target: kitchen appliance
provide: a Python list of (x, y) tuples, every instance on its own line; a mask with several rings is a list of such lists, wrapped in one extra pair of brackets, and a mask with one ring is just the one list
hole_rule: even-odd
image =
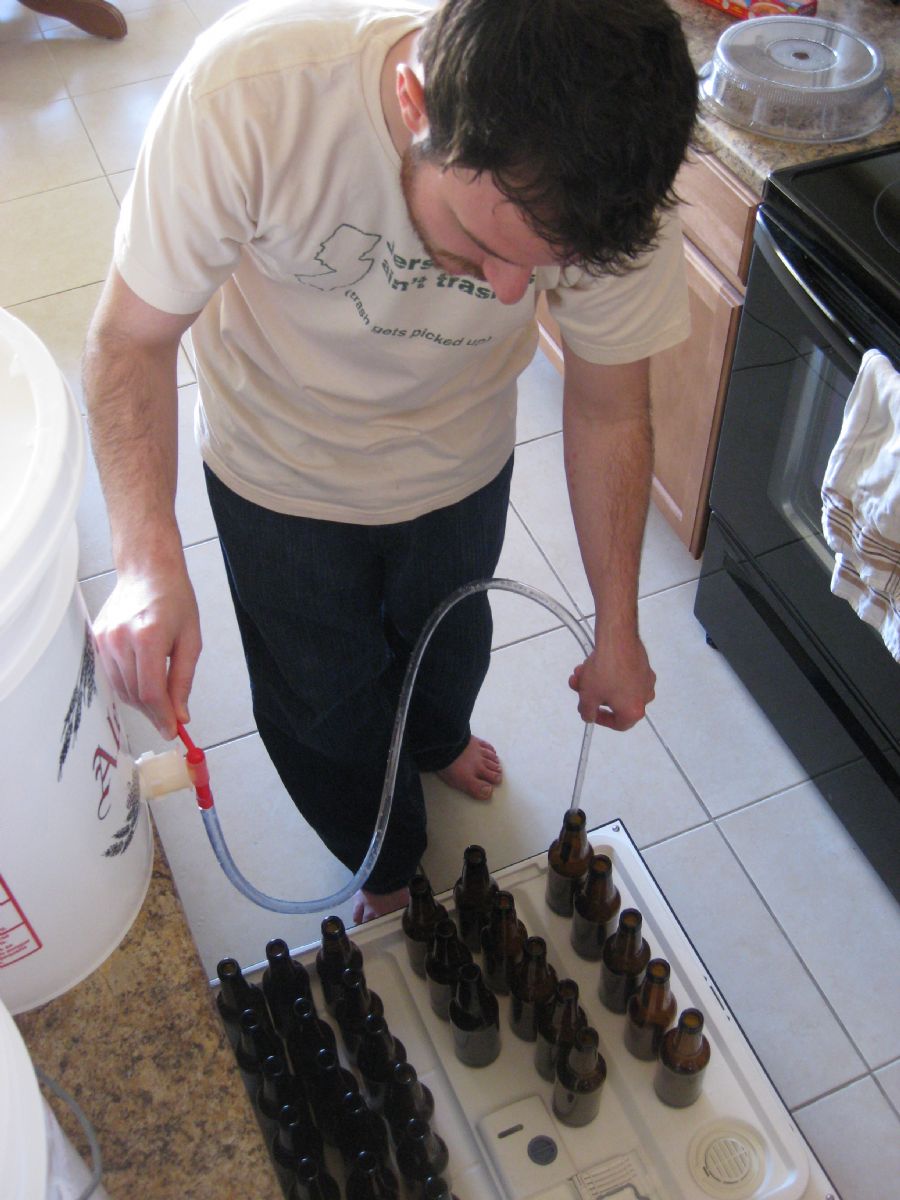
[(711, 488), (712, 518), (694, 610), (710, 640), (726, 657), (890, 889), (900, 898), (900, 671), (876, 632), (829, 589), (834, 560), (822, 534), (820, 491), (829, 456), (840, 432), (845, 405), (865, 351), (878, 348), (900, 369), (900, 143), (772, 173), (766, 184), (756, 222), (753, 254)]
[[(607, 1009), (599, 998), (600, 963), (579, 958), (570, 944), (571, 918), (554, 913), (546, 904), (547, 853), (492, 872), (499, 888), (513, 895), (516, 912), (531, 935), (545, 939), (548, 959), (559, 977), (576, 980), (587, 1021), (597, 1032), (608, 1070), (596, 1119), (581, 1127), (566, 1124), (552, 1113), (553, 1082), (539, 1075), (535, 1060), (536, 1043), (519, 1039), (510, 1028), (511, 996), (500, 994), (500, 1056), (487, 1067), (469, 1067), (456, 1056), (452, 1025), (435, 1014), (426, 981), (413, 971), (405, 944), (400, 911), (351, 930), (351, 937), (362, 953), (366, 983), (383, 1001), (384, 1020), (404, 1045), (407, 1059), (434, 1098), (433, 1128), (449, 1147), (449, 1189), (460, 1200), (756, 1200), (837, 1200), (837, 1196), (764, 1072), (727, 1005), (659, 889), (621, 821), (612, 821), (589, 833), (593, 850), (610, 858), (623, 909), (638, 909), (653, 956), (664, 958), (671, 966), (671, 986), (681, 1011), (692, 1006), (702, 1012), (712, 1052), (699, 1099), (687, 1108), (671, 1108), (654, 1091), (655, 1062), (636, 1059), (624, 1046), (625, 1015)], [(318, 943), (293, 952), (308, 970), (316, 1012), (330, 1021), (315, 964)], [(325, 1166), (335, 1178), (344, 1171), (334, 1148), (325, 1148)], [(247, 968), (246, 978), (259, 983), (266, 962)], [(454, 898), (450, 892), (436, 898), (451, 912)], [(342, 1062), (350, 1064), (334, 1021)]]

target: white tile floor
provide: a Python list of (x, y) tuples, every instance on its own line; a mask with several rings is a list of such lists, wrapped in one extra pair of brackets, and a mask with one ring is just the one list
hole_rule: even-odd
[[(649, 522), (641, 584), (641, 624), (660, 681), (649, 719), (626, 736), (597, 731), (582, 801), (593, 825), (621, 816), (844, 1200), (882, 1200), (896, 1195), (900, 1166), (900, 913), (816, 791), (722, 660), (707, 645), (691, 611), (698, 569), (654, 511)], [(113, 228), (148, 112), (197, 31), (230, 7), (232, 0), (127, 0), (130, 36), (118, 45), (95, 41), (60, 23), (0, 0), (0, 303), (33, 327), (49, 346), (80, 397), (77, 362), (83, 333), (109, 259)], [(545, 849), (569, 800), (581, 734), (564, 678), (578, 654), (572, 638), (551, 615), (516, 596), (496, 598), (496, 652), (477, 710), (477, 726), (496, 742), (504, 757), (507, 781), (487, 807), (429, 787), (431, 845), (425, 863), (438, 886), (452, 884), (465, 843), (483, 842), (496, 866)], [(340, 885), (345, 873), (324, 854), (304, 854), (313, 841), (282, 791), (254, 731), (245, 676), (212, 524), (189, 434), (194, 380), (186, 356), (182, 362), (183, 441), (178, 512), (202, 612), (206, 646), (193, 697), (193, 734), (207, 747), (221, 817), (242, 869), (268, 891), (312, 895)], [(591, 606), (568, 515), (561, 469), (559, 379), (539, 355), (524, 380), (509, 532), (499, 573), (539, 586), (585, 617)], [(317, 920), (270, 916), (243, 903), (215, 867), (191, 803), (178, 795), (157, 802), (155, 812), (201, 954), (210, 973), (225, 952), (257, 962), (267, 939), (280, 934), (296, 945), (313, 939)], [(93, 612), (112, 586), (109, 546), (99, 486), (91, 469), (78, 516), (83, 587)], [(148, 724), (134, 718), (130, 735), (137, 751), (159, 744)]]

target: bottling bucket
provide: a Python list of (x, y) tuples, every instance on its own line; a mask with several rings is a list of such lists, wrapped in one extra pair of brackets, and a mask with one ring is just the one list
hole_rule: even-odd
[(96, 655), (87, 613), (77, 579), (78, 549), (75, 516), (84, 471), (84, 437), (81, 418), (61, 374), (41, 341), (20, 321), (0, 309), (0, 993), (10, 1013), (24, 1012), (56, 997), (89, 975), (118, 946), (140, 909), (151, 876), (152, 846), (148, 811), (140, 796), (137, 774), (113, 694)]

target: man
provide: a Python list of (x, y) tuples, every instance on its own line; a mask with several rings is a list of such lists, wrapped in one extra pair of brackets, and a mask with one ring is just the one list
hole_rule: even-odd
[[(515, 379), (533, 356), (535, 294), (545, 289), (565, 340), (564, 430), (568, 486), (584, 564), (596, 604), (596, 649), (571, 677), (581, 717), (624, 731), (642, 717), (655, 683), (637, 628), (637, 575), (651, 469), (647, 358), (688, 332), (678, 224), (659, 225), (694, 122), (696, 82), (677, 19), (660, 0), (447, 0), (434, 12), (409, 0), (362, 6), (354, 0), (272, 0), (235, 10), (199, 39), (151, 121), (117, 234), (115, 260), (87, 341), (85, 377), (93, 441), (108, 504), (118, 581), (96, 624), (101, 655), (119, 692), (170, 737), (183, 719), (201, 641), (196, 607), (175, 522), (175, 360), (180, 338), (192, 324), (200, 393), (196, 427), (250, 674), (257, 727), (289, 793), (331, 850), (354, 870), (362, 860), (377, 812), (399, 682), (418, 632), (437, 603), (463, 582), (493, 574), (502, 543), (515, 431)], [(484, 595), (456, 607), (437, 630), (419, 675), (384, 848), (356, 903), (357, 921), (398, 907), (426, 842), (420, 771), (438, 771), (451, 785), (485, 799), (502, 776), (494, 748), (472, 735), (468, 720), (490, 657), (490, 610)]]

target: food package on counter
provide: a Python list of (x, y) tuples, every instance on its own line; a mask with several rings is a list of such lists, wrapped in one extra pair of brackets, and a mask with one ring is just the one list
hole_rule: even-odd
[(700, 2), (716, 8), (737, 19), (778, 15), (807, 16), (815, 15), (817, 8), (817, 0), (700, 0)]

